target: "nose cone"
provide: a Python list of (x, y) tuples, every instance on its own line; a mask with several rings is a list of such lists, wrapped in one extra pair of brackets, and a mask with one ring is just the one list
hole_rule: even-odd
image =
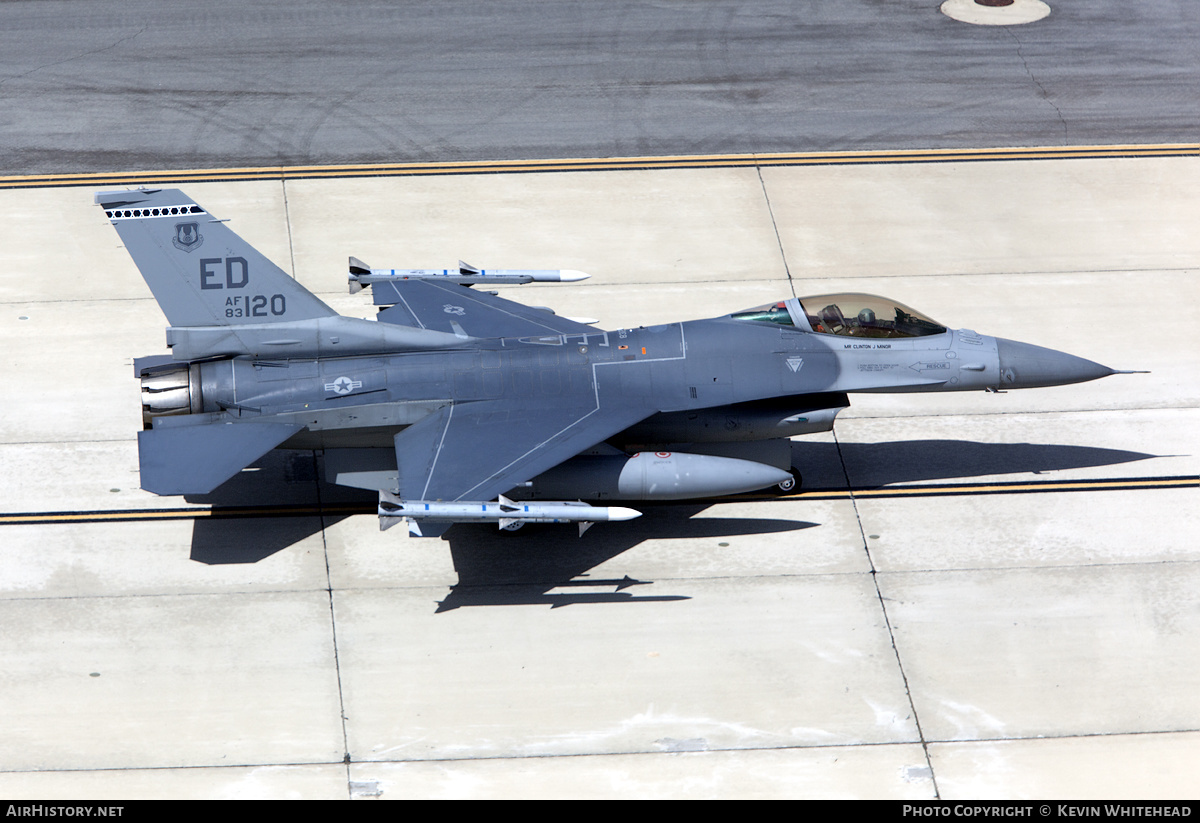
[(1115, 374), (1115, 370), (1094, 362), (1059, 351), (996, 337), (1000, 373), (999, 388), (1030, 388), (1063, 385), (1088, 381)]

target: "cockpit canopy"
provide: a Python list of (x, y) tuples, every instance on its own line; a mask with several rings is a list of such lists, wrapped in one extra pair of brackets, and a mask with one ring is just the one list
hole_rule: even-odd
[[(775, 323), (779, 325), (802, 327), (805, 323), (817, 333), (866, 338), (908, 338), (943, 334), (948, 330), (924, 315), (900, 303), (881, 296), (855, 293), (843, 293), (805, 297), (792, 301), (784, 301), (767, 304), (732, 314), (733, 319)], [(793, 315), (797, 307), (803, 318)], [(789, 309), (788, 303), (793, 303), (796, 308)]]
[(887, 298), (868, 294), (846, 293), (800, 298), (800, 303), (813, 330), (820, 333), (867, 338), (904, 338), (944, 334), (947, 329), (909, 307)]

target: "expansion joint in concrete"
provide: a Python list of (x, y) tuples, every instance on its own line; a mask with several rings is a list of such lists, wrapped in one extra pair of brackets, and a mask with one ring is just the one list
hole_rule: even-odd
[(347, 716), (338, 647), (336, 611), (333, 599), (333, 587), (326, 531), (328, 523), (324, 514), (320, 490), (320, 466), (317, 459), (317, 454), (314, 450), (311, 455), (314, 477), (314, 486), (318, 508), (321, 513), (321, 531), (322, 551), (324, 556), (330, 620), (330, 632), (335, 676), (337, 681), (339, 716), (342, 732), (346, 784), (349, 792), (351, 784), (350, 775), (350, 764), (352, 759), (349, 750), (347, 724), (346, 720)]
[(285, 224), (287, 229), (288, 239), (288, 246), (291, 276), (296, 279), (296, 272), (293, 237), (287, 193), (287, 179), (282, 179), (281, 184), (283, 200)]
[[(880, 588), (877, 571), (855, 497), (852, 492), (850, 499), (854, 512), (856, 522), (869, 565), (871, 579), (888, 635), (909, 704), (911, 712), (934, 790), (935, 799), (941, 799), (936, 777), (928, 747), (928, 742), (922, 728), (919, 716), (897, 644), (885, 601)], [(852, 487), (839, 439), (835, 430), (833, 434), (844, 479), (848, 489)]]
[(770, 200), (761, 171), (761, 166), (756, 165), (756, 171), (763, 193), (768, 212), (779, 250), (780, 255), (793, 297), (796, 297), (795, 286), (786, 257), (780, 233), (773, 211)]

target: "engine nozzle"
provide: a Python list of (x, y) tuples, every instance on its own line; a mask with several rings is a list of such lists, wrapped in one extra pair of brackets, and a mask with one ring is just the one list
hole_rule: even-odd
[(202, 409), (199, 375), (199, 366), (195, 364), (171, 364), (143, 372), (141, 379), (141, 393), (143, 424), (146, 430), (152, 429), (154, 418), (199, 413)]

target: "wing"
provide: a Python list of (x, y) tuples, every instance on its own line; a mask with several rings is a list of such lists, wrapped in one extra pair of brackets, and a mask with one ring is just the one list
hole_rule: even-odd
[(597, 333), (594, 327), (557, 316), (548, 311), (529, 307), (485, 292), (476, 291), (460, 285), (414, 279), (374, 284), (372, 288), (377, 303), (395, 303), (377, 315), (377, 320), (388, 323), (446, 332), (463, 336), (488, 338), (503, 337), (526, 337), (556, 334)]
[(532, 407), (514, 398), (448, 405), (394, 436), (398, 468), (400, 497), (410, 501), (487, 501), (540, 474), (656, 412), (653, 408), (627, 403), (603, 407), (599, 403)]

